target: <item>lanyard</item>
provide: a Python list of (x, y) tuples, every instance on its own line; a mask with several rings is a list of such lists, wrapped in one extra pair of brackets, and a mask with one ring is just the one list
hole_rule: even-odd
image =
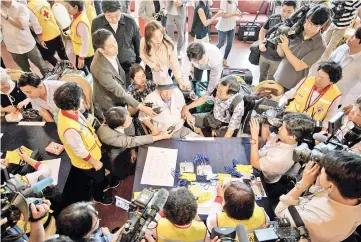
[(328, 86), (322, 89), (319, 93), (319, 94), (315, 100), (311, 103), (311, 99), (313, 95), (313, 94), (316, 90), (316, 86), (314, 85), (312, 89), (312, 91), (307, 100), (306, 105), (304, 111), (308, 110), (308, 109), (320, 100), (322, 96), (326, 93), (331, 86), (331, 85)]

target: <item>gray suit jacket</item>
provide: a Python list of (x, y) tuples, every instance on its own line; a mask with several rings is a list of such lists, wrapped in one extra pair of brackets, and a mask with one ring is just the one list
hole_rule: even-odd
[[(185, 18), (186, 14), (185, 15), (186, 11), (186, 5), (185, 2), (182, 6), (178, 7), (177, 8), (178, 14), (180, 17)], [(168, 0), (167, 2), (166, 9), (168, 13), (168, 15), (171, 10), (172, 4), (173, 6), (173, 2), (172, 0)]]
[(125, 73), (119, 63), (116, 57), (119, 71), (119, 75), (118, 73), (110, 62), (98, 49), (95, 53), (90, 69), (90, 71), (93, 77), (93, 87), (94, 97), (96, 104), (103, 112), (115, 106), (124, 106), (126, 103), (136, 108), (140, 103), (131, 96), (130, 94), (126, 93), (126, 86), (125, 88), (126, 78)]
[(98, 130), (97, 134), (102, 143), (113, 147), (113, 149), (111, 149), (111, 153), (110, 156), (112, 160), (121, 152), (128, 148), (138, 147), (139, 146), (153, 143), (153, 140), (152, 135), (138, 136), (128, 136), (116, 130), (110, 128), (107, 124), (103, 124)]
[[(155, 19), (154, 18), (153, 15), (155, 12), (154, 2), (150, 0), (141, 0), (139, 7), (138, 14), (139, 16), (148, 22)], [(164, 7), (162, 1), (159, 1), (160, 5), (160, 9), (162, 9)]]

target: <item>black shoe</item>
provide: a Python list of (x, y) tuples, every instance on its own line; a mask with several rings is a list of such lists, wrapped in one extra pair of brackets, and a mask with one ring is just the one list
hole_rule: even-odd
[(103, 198), (99, 200), (95, 199), (93, 199), (95, 203), (99, 203), (103, 205), (107, 206), (112, 204), (114, 199), (113, 198), (113, 197), (104, 196)]
[(115, 188), (119, 186), (120, 184), (120, 180), (119, 178), (116, 178), (112, 179), (111, 183), (106, 186), (103, 190), (104, 192), (112, 188)]

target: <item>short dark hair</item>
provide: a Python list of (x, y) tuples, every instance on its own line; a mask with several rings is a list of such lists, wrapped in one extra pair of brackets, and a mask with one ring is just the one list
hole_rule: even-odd
[(140, 72), (138, 71), (143, 71), (144, 74), (145, 72), (145, 71), (143, 67), (139, 64), (136, 63), (132, 65), (129, 71), (129, 75), (131, 79), (134, 79), (136, 73)]
[(321, 70), (328, 74), (330, 81), (334, 84), (338, 82), (342, 77), (342, 67), (337, 63), (333, 61), (331, 61), (321, 62), (318, 68), (318, 71)]
[(67, 1), (67, 3), (68, 3), (73, 7), (77, 6), (78, 8), (78, 10), (79, 12), (84, 10), (84, 1)]
[(311, 20), (310, 21), (315, 25), (319, 25), (322, 26), (326, 24), (327, 22), (331, 20), (332, 14), (331, 10), (327, 7), (322, 5), (316, 5), (307, 12), (306, 18)]
[(321, 163), (327, 175), (327, 179), (332, 182), (336, 185), (342, 197), (349, 199), (361, 199), (361, 156), (358, 154), (346, 151), (329, 151), (325, 156)]
[(105, 41), (111, 36), (113, 35), (112, 32), (106, 29), (98, 29), (92, 34), (92, 38), (93, 44), (96, 49), (99, 48), (104, 48)]
[(358, 40), (359, 38), (359, 43), (361, 44), (361, 26), (359, 27), (358, 28), (355, 33), (355, 36)]
[(224, 204), (223, 209), (227, 216), (233, 219), (239, 220), (243, 220), (250, 219), (253, 214), (255, 206), (255, 196), (250, 186), (246, 184), (239, 181), (232, 181), (224, 191)]
[(282, 6), (285, 6), (283, 5), (292, 7), (295, 9), (296, 9), (296, 1), (292, 0), (285, 0), (284, 2), (283, 0)]
[(287, 131), (289, 135), (294, 135), (296, 138), (296, 142), (300, 142), (314, 132), (315, 126), (315, 121), (308, 115), (304, 113), (289, 112), (284, 115), (283, 120), (285, 122)]
[(79, 240), (89, 233), (93, 226), (93, 216), (97, 216), (96, 211), (92, 203), (88, 202), (78, 202), (73, 204), (72, 204), (67, 207), (63, 210), (61, 212), (58, 217), (56, 221), (56, 226), (58, 234), (67, 236), (74, 240)]
[(111, 0), (113, 1), (105, 0), (107, 1), (102, 1), (102, 9), (103, 13), (110, 13), (115, 12), (119, 10), (121, 10), (121, 4), (119, 0)]
[(54, 95), (53, 99), (56, 105), (59, 109), (66, 110), (75, 110), (79, 109), (82, 95), (83, 93), (82, 89), (76, 83), (72, 82), (67, 82), (65, 83), (59, 87), (57, 89), (54, 93)]
[(187, 49), (187, 56), (189, 59), (189, 60), (193, 59), (200, 60), (202, 59), (205, 53), (205, 49), (203, 44), (201, 43), (194, 42), (190, 44)]
[(128, 113), (126, 109), (122, 107), (112, 107), (104, 113), (104, 115), (107, 125), (112, 129), (114, 129), (120, 126), (123, 126), (125, 122), (128, 115)]
[(359, 109), (361, 112), (361, 95), (356, 99), (355, 104)]
[(37, 88), (42, 82), (42, 81), (39, 76), (34, 73), (30, 72), (26, 72), (21, 75), (18, 82), (19, 87), (31, 86)]
[(225, 76), (227, 77), (223, 77), (220, 81), (220, 85), (224, 86), (228, 86), (227, 94), (235, 94), (239, 93), (240, 89), (240, 85), (239, 84), (235, 78), (236, 77), (230, 76)]
[(183, 187), (173, 189), (169, 192), (169, 196), (167, 201), (163, 209), (165, 217), (173, 224), (178, 225), (185, 225), (190, 224), (197, 214), (197, 210), (198, 206), (196, 200), (194, 196), (187, 188)]
[(59, 237), (46, 240), (45, 242), (75, 242), (75, 241), (71, 239), (67, 236), (60, 235)]

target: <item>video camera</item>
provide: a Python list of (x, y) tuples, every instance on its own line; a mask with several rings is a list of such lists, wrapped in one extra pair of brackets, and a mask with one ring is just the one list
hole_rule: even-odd
[(339, 1), (334, 1), (332, 8), (332, 11), (334, 15), (333, 14), (333, 19), (337, 21), (338, 20), (340, 19), (345, 11), (345, 1), (343, 0), (337, 0)]
[(319, 7), (315, 5), (305, 5), (288, 18), (286, 19), (284, 23), (280, 23), (271, 28), (267, 33), (265, 37), (266, 37), (266, 42), (265, 44), (267, 48), (271, 48), (276, 49), (278, 44), (279, 42), (280, 44), (280, 35), (286, 35), (289, 39), (293, 39), (300, 34), (303, 30), (303, 26), (305, 22), (307, 13), (310, 11), (314, 11)]
[(136, 199), (131, 202), (116, 196), (116, 206), (117, 206), (129, 212), (129, 219), (125, 224), (122, 229), (120, 239), (119, 237), (118, 242), (137, 242), (141, 241), (144, 237), (146, 229), (149, 227), (150, 223), (154, 221), (156, 215), (164, 206), (169, 196), (169, 192), (163, 188), (155, 194), (155, 192), (147, 189), (143, 190)]
[(30, 186), (22, 181), (18, 176), (8, 175), (6, 169), (2, 169), (2, 173), (4, 174), (5, 182), (1, 186), (1, 190), (0, 194), (1, 200), (1, 230), (2, 238), (6, 231), (7, 231), (17, 224), (22, 213), (25, 222), (26, 222), (32, 219), (32, 214), (30, 208), (30, 204), (38, 205), (43, 203), (43, 200), (39, 194), (44, 189), (52, 184), (53, 180), (51, 177), (42, 180)]

